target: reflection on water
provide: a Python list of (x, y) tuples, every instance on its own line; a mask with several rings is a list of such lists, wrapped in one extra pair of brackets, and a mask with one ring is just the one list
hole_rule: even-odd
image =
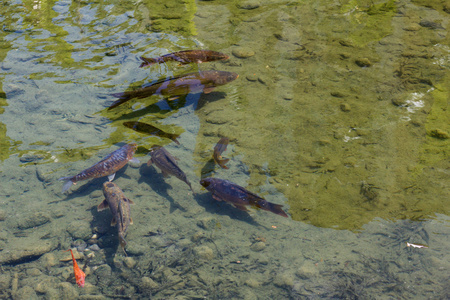
[[(449, 84), (448, 8), (439, 1), (273, 1), (172, 1), (30, 1), (2, 2), (0, 54), (0, 155), (2, 184), (0, 188), (0, 298), (74, 299), (88, 297), (163, 299), (180, 297), (218, 299), (234, 298), (265, 299), (339, 298), (368, 299), (380, 294), (393, 298), (448, 298), (448, 204), (448, 153), (449, 141), (448, 106)], [(140, 164), (131, 164), (118, 172), (114, 181), (135, 204), (130, 210), (135, 224), (128, 228), (126, 257), (122, 255), (109, 212), (98, 213), (96, 207), (103, 199), (101, 188), (106, 177), (78, 183), (68, 195), (62, 195), (60, 177), (80, 172), (126, 143), (137, 142)], [(157, 95), (131, 101), (113, 110), (106, 110), (117, 98), (110, 95), (198, 70), (218, 70), (239, 73), (239, 78), (207, 94), (190, 94), (171, 101)], [(289, 207), (290, 220), (258, 209), (248, 213), (214, 199), (199, 184), (200, 178), (208, 176), (230, 180), (274, 203)], [(230, 60), (182, 65), (172, 62), (140, 68), (140, 56), (154, 57), (181, 50), (202, 48), (230, 54)], [(195, 194), (176, 177), (164, 178), (159, 170), (146, 165), (148, 148), (155, 144), (164, 145), (191, 182)], [(178, 135), (179, 146), (169, 139), (131, 130), (122, 124), (136, 121), (151, 124), (167, 133)], [(76, 288), (71, 263), (61, 250), (77, 248), (78, 262), (87, 275), (84, 289)], [(230, 139), (224, 156), (230, 159), (225, 170), (211, 163), (214, 146), (222, 136)], [(411, 248), (411, 244), (425, 244), (429, 248)]]

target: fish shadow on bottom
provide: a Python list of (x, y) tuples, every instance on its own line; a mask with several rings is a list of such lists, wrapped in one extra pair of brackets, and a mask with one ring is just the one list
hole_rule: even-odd
[[(113, 258), (116, 253), (123, 252), (119, 249), (119, 245), (120, 245), (117, 233), (117, 226), (111, 226), (111, 222), (113, 218), (113, 216), (109, 210), (102, 211), (98, 212), (96, 204), (90, 210), (93, 217), (91, 224), (91, 228), (96, 228), (99, 236), (97, 243), (100, 248), (105, 251), (107, 263), (109, 265), (112, 267), (114, 266)], [(97, 203), (100, 204), (102, 200)]]
[[(158, 172), (154, 166), (148, 166), (143, 163), (139, 169), (140, 177), (137, 183), (141, 183), (143, 182), (147, 184), (153, 191), (165, 199), (169, 200), (170, 206), (170, 214), (177, 209), (181, 210), (182, 212), (186, 212), (187, 210), (173, 199), (168, 193), (168, 190), (174, 188), (170, 184), (166, 183), (165, 179), (162, 173)], [(182, 189), (185, 185), (183, 184)]]
[[(210, 160), (205, 163), (201, 170), (201, 179), (208, 178), (206, 177), (211, 177), (215, 174), (216, 164), (213, 158), (210, 159)], [(218, 168), (220, 168), (219, 165)]]
[(206, 212), (213, 214), (226, 215), (233, 219), (242, 221), (252, 225), (263, 226), (256, 221), (255, 221), (249, 213), (236, 208), (232, 205), (228, 203), (221, 201), (220, 202), (212, 198), (212, 194), (209, 192), (205, 193), (197, 194), (195, 198), (198, 204), (205, 208)]
[(197, 110), (202, 108), (209, 103), (225, 99), (227, 95), (228, 94), (224, 92), (214, 91), (213, 92), (206, 94), (202, 93), (199, 98), (196, 109)]

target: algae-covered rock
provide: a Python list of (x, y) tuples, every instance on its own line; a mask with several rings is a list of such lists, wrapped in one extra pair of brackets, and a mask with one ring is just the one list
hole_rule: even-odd
[(51, 220), (49, 215), (47, 213), (41, 212), (37, 212), (26, 216), (21, 220), (19, 221), (18, 226), (19, 229), (23, 230), (39, 226), (45, 224)]
[(29, 286), (25, 286), (17, 291), (17, 293), (14, 298), (15, 299), (32, 300), (37, 299), (35, 300), (39, 299), (36, 293), (33, 288)]
[(74, 239), (88, 240), (92, 235), (92, 231), (89, 222), (80, 220), (76, 220), (69, 224), (67, 231), (71, 236)]
[(356, 65), (358, 65), (360, 67), (368, 67), (372, 66), (372, 62), (367, 58), (359, 58), (355, 60)]
[(259, 7), (260, 7), (260, 5), (259, 1), (253, 0), (250, 0), (242, 2), (237, 5), (238, 7), (239, 8), (248, 10), (255, 9)]
[(58, 285), (60, 291), (61, 297), (61, 299), (75, 299), (77, 298), (79, 294), (77, 289), (74, 285), (69, 282), (63, 282)]
[(207, 246), (199, 246), (194, 248), (194, 252), (197, 257), (201, 259), (208, 260), (212, 260), (214, 256), (213, 250)]
[(252, 50), (248, 48), (242, 47), (237, 47), (239, 48), (234, 48), (232, 51), (232, 53), (235, 57), (240, 58), (247, 58), (255, 55), (255, 52)]
[(450, 134), (445, 131), (440, 129), (434, 129), (429, 132), (429, 134), (432, 138), (433, 137), (440, 139), (448, 139)]

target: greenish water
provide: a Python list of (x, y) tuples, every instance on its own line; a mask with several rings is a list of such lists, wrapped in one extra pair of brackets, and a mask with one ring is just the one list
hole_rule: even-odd
[[(97, 1), (5, 1), (1, 2), (0, 81), (0, 299), (322, 299), (445, 299), (450, 297), (449, 266), (449, 103), (450, 69), (449, 6), (441, 1)], [(127, 232), (127, 258), (121, 251), (109, 211), (97, 212), (96, 206), (103, 200), (101, 187), (106, 178), (80, 182), (66, 195), (61, 194), (62, 183), (56, 179), (78, 173), (125, 143), (137, 142), (140, 165), (133, 164), (118, 172), (114, 181), (135, 204), (130, 208), (134, 223)], [(169, 102), (158, 96), (131, 101), (112, 111), (105, 110), (116, 99), (109, 95), (170, 76), (208, 69), (238, 72), (239, 78), (209, 94), (191, 95)], [(292, 218), (287, 219), (258, 209), (248, 214), (213, 199), (197, 182), (207, 175), (231, 180), (277, 204), (283, 204)], [(140, 69), (140, 56), (153, 57), (186, 49), (211, 49), (231, 55), (228, 61), (179, 66), (172, 62)], [(164, 178), (159, 170), (145, 165), (147, 150), (154, 144), (164, 145), (177, 158), (197, 194), (193, 196), (186, 184), (174, 177)], [(131, 131), (121, 123), (140, 120), (179, 135), (180, 147), (170, 141)], [(65, 262), (68, 247), (76, 247), (85, 254), (78, 261), (87, 275), (85, 288), (76, 287), (70, 260)], [(227, 171), (211, 163), (213, 148), (222, 135), (229, 138)], [(426, 244), (428, 248), (407, 247), (407, 243)]]

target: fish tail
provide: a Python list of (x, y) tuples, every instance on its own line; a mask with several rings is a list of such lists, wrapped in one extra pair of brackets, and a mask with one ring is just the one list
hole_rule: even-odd
[(173, 137), (171, 138), (173, 142), (174, 142), (178, 145), (180, 145), (180, 143), (177, 139), (176, 137)]
[(158, 61), (155, 60), (157, 59), (151, 58), (140, 57), (141, 60), (143, 61), (139, 67), (141, 68), (147, 66), (149, 66), (154, 64)]
[(62, 191), (62, 193), (64, 193), (69, 190), (69, 188), (75, 183), (72, 180), (73, 177), (64, 177), (57, 179), (60, 180), (64, 180), (66, 181), (63, 186)]
[(227, 169), (229, 168), (225, 165), (228, 161), (229, 162), (230, 159), (226, 158), (228, 159), (223, 159), (219, 161), (220, 168), (221, 166), (223, 169)]
[(118, 234), (119, 238), (119, 242), (124, 252), (127, 253), (125, 252), (125, 248), (127, 244), (127, 242), (126, 241), (123, 233), (120, 233)]
[[(114, 102), (113, 103), (108, 109), (109, 110), (118, 106), (126, 102), (128, 100), (126, 99), (122, 98)], [(122, 94), (124, 93), (120, 93), (118, 94), (114, 94), (112, 95), (117, 95)], [(121, 96), (117, 96), (115, 97), (119, 97)]]
[(272, 203), (268, 202), (268, 208), (267, 210), (276, 214), (280, 215), (284, 217), (288, 217), (288, 216), (282, 208), (282, 205)]

